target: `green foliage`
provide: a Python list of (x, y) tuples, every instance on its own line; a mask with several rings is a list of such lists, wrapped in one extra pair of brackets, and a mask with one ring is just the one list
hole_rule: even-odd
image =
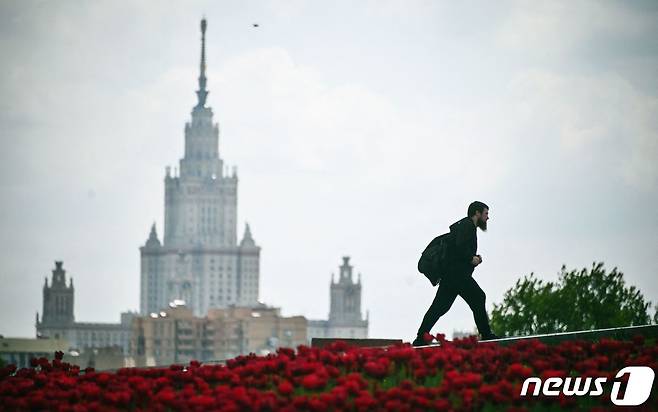
[[(558, 282), (545, 282), (537, 278), (533, 273), (517, 281), (515, 285), (505, 293), (503, 301), (500, 305), (495, 304), (491, 316), (491, 323), (493, 330), (508, 336), (562, 332), (649, 324), (651, 320), (648, 310), (651, 303), (645, 301), (639, 290), (633, 286), (626, 287), (622, 273), (615, 268), (607, 274), (602, 263), (595, 262), (590, 270), (585, 269), (568, 272), (563, 265)], [(658, 321), (658, 312), (654, 317), (654, 322)]]

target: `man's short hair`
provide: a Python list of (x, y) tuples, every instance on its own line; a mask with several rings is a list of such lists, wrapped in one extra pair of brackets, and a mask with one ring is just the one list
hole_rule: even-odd
[(478, 212), (483, 213), (485, 208), (486, 209), (490, 209), (489, 208), (485, 203), (478, 201), (474, 201), (469, 205), (467, 215), (468, 213), (468, 217), (472, 217), (473, 216)]

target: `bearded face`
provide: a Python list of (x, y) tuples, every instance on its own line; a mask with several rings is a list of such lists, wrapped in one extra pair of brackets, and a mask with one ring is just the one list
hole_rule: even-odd
[(489, 210), (485, 208), (481, 214), (479, 214), (476, 225), (478, 227), (483, 231), (486, 231), (487, 229), (488, 214)]

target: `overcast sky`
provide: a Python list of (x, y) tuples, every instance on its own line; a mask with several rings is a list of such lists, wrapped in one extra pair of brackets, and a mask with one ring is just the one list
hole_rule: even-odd
[[(329, 281), (347, 254), (363, 281), (362, 311), (370, 311), (370, 337), (412, 339), (436, 291), (415, 268), (421, 251), (431, 239), (463, 216), (470, 201), (482, 200), (491, 206), (488, 233), (478, 232), (479, 250), (485, 261), (473, 274), (486, 293), (488, 311), (519, 278), (532, 272), (541, 278), (555, 281), (562, 266), (577, 270), (603, 260), (607, 269), (617, 268), (654, 303), (658, 302), (658, 29), (658, 2), (617, 2), (259, 1), (239, 2), (101, 1), (1, 1), (0, 6), (0, 290), (0, 335), (35, 336), (34, 313), (42, 311), (42, 285), (59, 259), (74, 280), (76, 321), (119, 322), (119, 312), (139, 309), (139, 248), (146, 240), (153, 221), (163, 234), (165, 165), (176, 166), (184, 148), (184, 126), (195, 103), (200, 49), (199, 19), (207, 17), (208, 103), (220, 125), (220, 154), (226, 164), (239, 167), (238, 209), (240, 238), (247, 221), (261, 252), (260, 301), (282, 308), (282, 314), (326, 320), (329, 309)], [(472, 330), (475, 323), (465, 302), (459, 299), (432, 331)]]

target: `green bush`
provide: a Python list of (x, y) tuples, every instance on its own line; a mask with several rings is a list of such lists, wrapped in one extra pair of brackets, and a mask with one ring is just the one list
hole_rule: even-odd
[[(536, 277), (533, 273), (517, 281), (514, 287), (507, 291), (501, 304), (495, 304), (491, 316), (492, 329), (507, 336), (540, 334), (649, 324), (652, 320), (648, 310), (651, 305), (634, 286), (626, 287), (622, 273), (615, 268), (607, 274), (602, 263), (595, 262), (590, 270), (585, 269), (567, 272), (563, 265), (558, 282), (546, 282)], [(654, 322), (658, 321), (658, 315), (654, 315)]]

